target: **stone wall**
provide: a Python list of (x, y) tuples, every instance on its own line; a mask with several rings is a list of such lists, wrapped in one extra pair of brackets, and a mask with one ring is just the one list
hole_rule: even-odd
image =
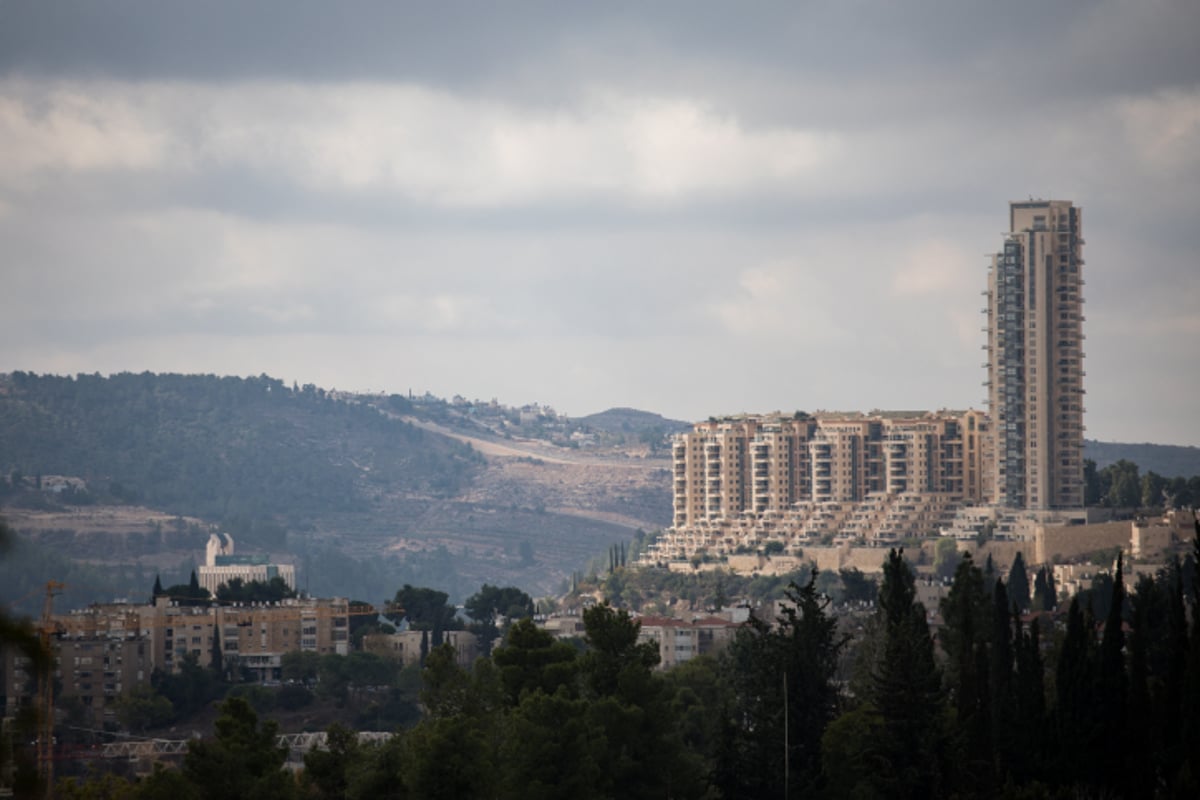
[(1036, 536), (1035, 563), (1049, 563), (1054, 561), (1056, 557), (1060, 560), (1069, 560), (1095, 551), (1119, 547), (1127, 551), (1130, 546), (1132, 524), (1129, 520), (1086, 525), (1058, 526), (1043, 526)]

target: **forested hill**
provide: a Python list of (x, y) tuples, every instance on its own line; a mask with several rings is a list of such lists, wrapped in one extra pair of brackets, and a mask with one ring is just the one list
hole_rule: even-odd
[(676, 433), (692, 429), (692, 423), (666, 418), (656, 413), (642, 411), (630, 408), (613, 408), (605, 411), (579, 418), (578, 422), (590, 428), (610, 433), (643, 433), (647, 432), (659, 434)]
[(127, 502), (214, 520), (364, 509), (376, 490), (401, 491), (429, 496), (450, 496), (470, 480), (480, 460), (470, 448), (389, 417), (372, 407), (336, 399), (315, 386), (289, 387), (267, 376), (247, 378), (145, 373), (64, 377), (17, 372), (0, 376), (0, 469), (6, 478), (15, 470), (30, 478), (42, 475), (76, 476), (87, 482), (82, 495), (69, 487), (73, 502)]
[(1143, 472), (1154, 472), (1161, 476), (1169, 478), (1200, 475), (1200, 448), (1191, 446), (1105, 442), (1085, 440), (1084, 447), (1085, 458), (1092, 459), (1100, 470), (1123, 459), (1138, 465)]

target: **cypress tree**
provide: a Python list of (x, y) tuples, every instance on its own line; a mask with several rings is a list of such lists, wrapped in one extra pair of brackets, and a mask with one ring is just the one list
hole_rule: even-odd
[(881, 795), (900, 798), (924, 798), (942, 794), (941, 758), (942, 741), (941, 724), (943, 700), (940, 673), (936, 664), (924, 606), (916, 601), (914, 577), (900, 550), (892, 549), (884, 566), (883, 583), (879, 595), (880, 611), (884, 625), (884, 645), (882, 657), (873, 676), (872, 700), (879, 713), (884, 735), (875, 743), (873, 756), (889, 767), (874, 774)]
[(1183, 718), (1181, 750), (1184, 755), (1184, 762), (1178, 774), (1177, 788), (1181, 793), (1190, 790), (1193, 794), (1200, 793), (1200, 517), (1195, 524), (1196, 533), (1193, 544), (1193, 550), (1186, 561), (1191, 563), (1181, 571), (1181, 581), (1189, 584), (1191, 627), (1188, 637), (1186, 668), (1186, 675), (1183, 684), (1182, 720)]
[(1027, 569), (1025, 563), (1023, 554), (1018, 550), (1011, 566), (1008, 578), (1008, 604), (1015, 607), (1019, 614), (1030, 607), (1030, 588)]
[(990, 702), (992, 713), (992, 735), (997, 765), (1002, 779), (1011, 766), (1012, 755), (1018, 736), (1014, 714), (1014, 650), (1012, 636), (1012, 615), (1010, 611), (1009, 593), (1002, 579), (996, 579), (993, 592), (989, 680), (991, 693)]
[(1159, 731), (1153, 723), (1150, 677), (1149, 652), (1151, 646), (1150, 613), (1155, 600), (1156, 587), (1153, 577), (1145, 576), (1138, 583), (1131, 601), (1133, 611), (1132, 630), (1129, 639), (1129, 673), (1127, 750), (1128, 768), (1126, 779), (1132, 796), (1153, 796), (1153, 766), (1158, 748), (1155, 740), (1159, 738)]
[(1161, 707), (1162, 711), (1157, 726), (1163, 732), (1162, 763), (1162, 773), (1169, 780), (1175, 776), (1182, 761), (1182, 714), (1187, 676), (1188, 640), (1187, 621), (1183, 593), (1183, 586), (1180, 562), (1176, 556), (1168, 570), (1168, 603), (1167, 660)]
[(1089, 754), (1093, 752), (1096, 739), (1094, 697), (1094, 644), (1090, 614), (1085, 614), (1077, 596), (1072, 599), (1068, 613), (1067, 628), (1056, 670), (1056, 733), (1058, 741), (1058, 760), (1055, 771), (1069, 784), (1082, 780), (1088, 774), (1085, 766), (1089, 761)]
[(221, 629), (219, 625), (214, 623), (212, 641), (210, 651), (210, 668), (214, 676), (218, 682), (223, 681), (225, 676), (223, 654), (221, 642)]
[(1100, 717), (1101, 770), (1107, 786), (1121, 786), (1125, 777), (1125, 738), (1127, 734), (1127, 697), (1128, 683), (1124, 660), (1125, 635), (1122, 629), (1124, 600), (1123, 555), (1118, 555), (1108, 611), (1100, 646), (1098, 666), (1098, 709)]
[(152, 598), (156, 598), (165, 594), (164, 590), (162, 586), (160, 577), (157, 573), (152, 592)]
[(1016, 651), (1016, 669), (1014, 682), (1015, 730), (1019, 732), (1015, 745), (1013, 767), (1016, 778), (1023, 783), (1037, 776), (1041, 771), (1046, 740), (1045, 729), (1045, 702), (1044, 665), (1040, 648), (1040, 630), (1038, 618), (1031, 621), (1028, 631), (1023, 631), (1019, 617), (1014, 619), (1014, 640), (1017, 644)]

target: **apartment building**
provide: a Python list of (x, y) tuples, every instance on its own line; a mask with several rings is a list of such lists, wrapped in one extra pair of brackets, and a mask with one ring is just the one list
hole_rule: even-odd
[(987, 386), (992, 435), (986, 446), (991, 481), (989, 501), (1005, 508), (1040, 510), (1075, 509), (1083, 507), (1083, 381), (1082, 244), (1081, 211), (1068, 201), (1033, 200), (1010, 203), (1010, 226), (1001, 251), (992, 257), (987, 290)]
[(844, 534), (854, 538), (890, 540), (927, 533), (961, 502), (979, 502), (984, 490), (983, 436), (988, 422), (982, 411), (957, 412), (873, 412), (869, 414), (828, 413), (737, 417), (696, 423), (693, 431), (675, 436), (673, 444), (674, 525), (648, 554), (651, 561), (687, 559), (699, 551), (723, 556), (774, 541), (790, 545), (830, 535)]
[[(57, 699), (71, 704), (78, 703), (87, 724), (98, 727), (115, 719), (114, 702), (136, 686), (148, 684), (153, 668), (150, 643), (147, 639), (131, 631), (128, 635), (114, 637), (84, 634), (64, 635), (56, 640), (56, 666), (54, 674)], [(0, 674), (3, 678), (3, 716), (14, 716), (22, 704), (33, 702), (36, 684), (28, 659), (11, 646), (1, 646), (0, 651)]]
[[(368, 634), (363, 637), (363, 650), (400, 663), (406, 666), (417, 665), (433, 646), (431, 642), (431, 635), (429, 631), (407, 630), (393, 633)], [(465, 669), (470, 668), (479, 654), (478, 636), (468, 631), (454, 630), (442, 632), (442, 641), (454, 647), (456, 664)]]
[(659, 669), (668, 669), (698, 656), (717, 653), (731, 642), (740, 625), (718, 617), (699, 618), (688, 621), (671, 617), (653, 616), (643, 616), (638, 618), (640, 625), (639, 642), (654, 642), (658, 648), (660, 657)]

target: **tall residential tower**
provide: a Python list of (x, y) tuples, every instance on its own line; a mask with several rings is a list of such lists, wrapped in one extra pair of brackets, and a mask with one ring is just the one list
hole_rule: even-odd
[(1007, 508), (1045, 510), (1083, 507), (1083, 411), (1082, 252), (1081, 211), (1068, 201), (1031, 201), (1010, 203), (1010, 227), (1002, 251), (993, 256), (987, 292), (988, 372), (990, 431), (991, 492), (994, 503)]

